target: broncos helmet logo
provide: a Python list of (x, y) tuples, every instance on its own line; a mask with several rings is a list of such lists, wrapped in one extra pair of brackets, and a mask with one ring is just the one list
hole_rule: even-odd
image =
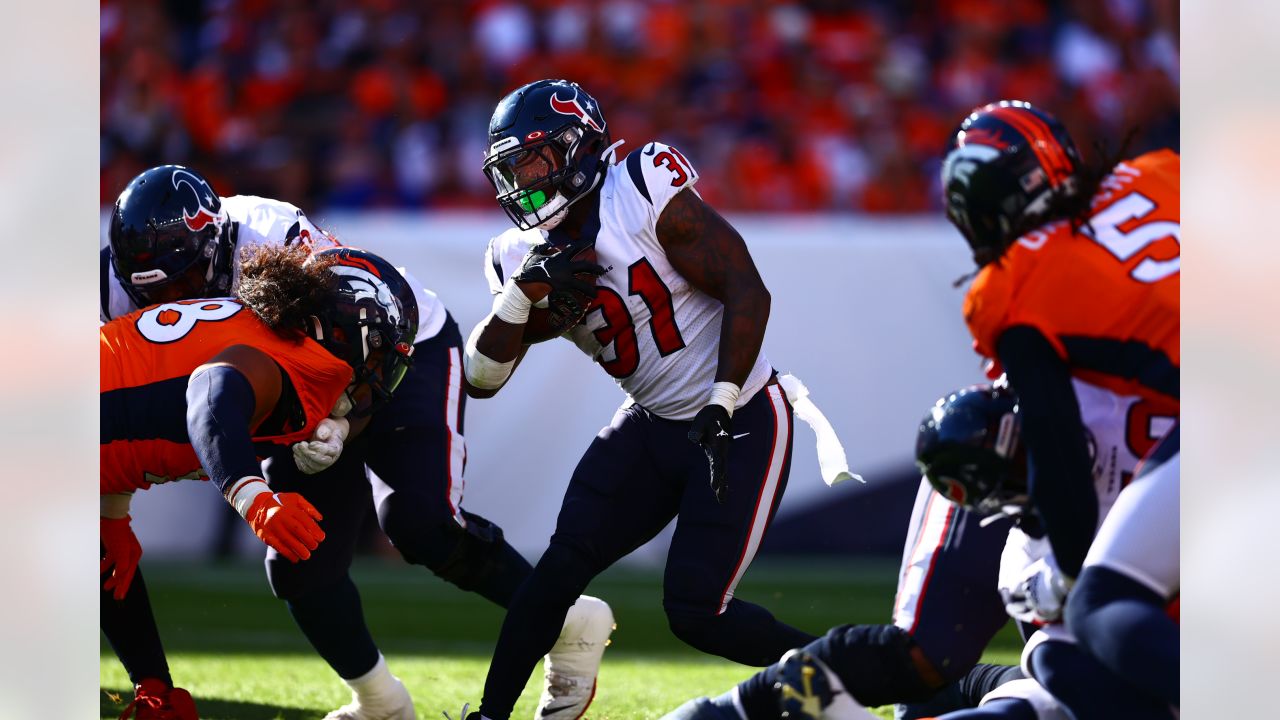
[(580, 120), (598, 132), (603, 132), (602, 126), (595, 121), (578, 102), (576, 89), (574, 92), (574, 96), (568, 100), (563, 100), (558, 97), (558, 89), (551, 97), (549, 101), (551, 108), (558, 113), (577, 117)]
[(202, 179), (188, 171), (180, 169), (173, 172), (172, 179), (173, 188), (181, 193), (184, 185), (189, 192), (183, 198), (183, 219), (187, 227), (193, 231), (199, 231), (205, 228), (209, 222), (216, 222), (220, 215), (212, 208), (215, 198), (212, 188)]
[[(389, 323), (397, 327), (401, 325), (401, 306), (388, 284), (381, 279), (376, 272), (369, 267), (359, 258), (347, 258), (342, 262), (336, 263), (329, 269), (335, 274), (343, 278), (343, 282), (353, 294), (356, 300), (370, 299), (386, 309)], [(359, 261), (359, 264), (354, 263), (346, 264), (351, 261)]]

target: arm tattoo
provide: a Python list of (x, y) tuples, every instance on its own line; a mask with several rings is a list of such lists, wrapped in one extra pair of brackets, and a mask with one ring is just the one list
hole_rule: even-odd
[(659, 218), (656, 229), (658, 239), (673, 267), (694, 287), (724, 304), (716, 381), (731, 381), (741, 386), (745, 381), (759, 353), (769, 315), (770, 297), (742, 238), (730, 224), (693, 192), (683, 189), (671, 199)]

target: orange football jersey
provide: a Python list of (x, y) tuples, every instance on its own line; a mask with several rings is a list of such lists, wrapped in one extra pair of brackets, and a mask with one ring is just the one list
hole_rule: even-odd
[(994, 359), (997, 341), (1006, 329), (1021, 325), (1034, 327), (1049, 340), (1077, 378), (1124, 395), (1141, 394), (1175, 415), (1178, 407), (1180, 352), (1180, 224), (1180, 158), (1175, 152), (1160, 150), (1118, 164), (1094, 197), (1089, 226), (1074, 233), (1066, 220), (1048, 224), (1014, 242), (1000, 260), (981, 269), (965, 298), (964, 315), (979, 354)]
[(353, 377), (351, 368), (311, 339), (286, 340), (264, 325), (251, 310), (237, 301), (225, 298), (182, 301), (154, 306), (126, 315), (100, 327), (100, 435), (101, 493), (127, 492), (170, 480), (203, 478), (204, 474), (187, 435), (185, 394), (190, 373), (229, 346), (246, 345), (265, 352), (283, 369), (299, 401), (301, 415), (291, 418), (283, 434), (253, 437), (253, 443), (288, 444), (308, 438), (321, 420), (328, 416), (337, 399)]

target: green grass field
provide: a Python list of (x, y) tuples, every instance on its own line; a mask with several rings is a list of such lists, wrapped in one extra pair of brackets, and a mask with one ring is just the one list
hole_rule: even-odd
[[(300, 720), (320, 717), (350, 699), (347, 689), (312, 651), (282, 604), (270, 595), (260, 564), (221, 566), (144, 563), (144, 568), (176, 683), (191, 691), (205, 720)], [(372, 631), (393, 670), (409, 687), (421, 718), (440, 718), (442, 709), (455, 717), (463, 702), (477, 703), (502, 617), (501, 609), (440, 581), (419, 568), (382, 560), (359, 560), (353, 571)], [(659, 572), (614, 569), (598, 578), (587, 591), (609, 601), (619, 624), (601, 670), (599, 692), (588, 716), (598, 719), (656, 718), (694, 696), (720, 693), (751, 674), (754, 670), (693, 651), (670, 635), (661, 607), (661, 577)], [(885, 622), (892, 606), (895, 566), (882, 563), (790, 563), (762, 560), (755, 563), (738, 590), (738, 596), (765, 604), (780, 618), (816, 634), (836, 624)], [(100, 650), (101, 718), (115, 718), (131, 697), (129, 681), (104, 639)], [(1019, 642), (1007, 626), (984, 658), (991, 662), (1016, 662)], [(528, 719), (539, 694), (541, 671), (532, 675), (514, 717)], [(891, 718), (889, 707), (879, 713)]]

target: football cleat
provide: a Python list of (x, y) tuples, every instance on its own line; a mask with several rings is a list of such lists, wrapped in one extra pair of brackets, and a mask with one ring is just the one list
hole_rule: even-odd
[(145, 679), (136, 686), (134, 699), (123, 711), (119, 720), (128, 720), (136, 717), (136, 720), (200, 720), (193, 700), (189, 692), (181, 688), (172, 688), (159, 679)]
[(363, 696), (353, 690), (351, 702), (326, 715), (323, 720), (418, 720), (410, 694), (402, 682), (393, 676), (394, 683), (387, 693), (374, 697), (366, 692)]
[(561, 634), (544, 661), (545, 674), (543, 691), (534, 715), (535, 720), (576, 720), (582, 717), (595, 696), (599, 667), (611, 633), (616, 627), (610, 606), (600, 599), (582, 595), (569, 610)]
[(811, 653), (799, 648), (787, 652), (778, 663), (778, 681), (773, 685), (779, 701), (780, 717), (789, 720), (874, 720), (874, 716), (853, 699), (843, 686), (838, 676), (824, 663)]

